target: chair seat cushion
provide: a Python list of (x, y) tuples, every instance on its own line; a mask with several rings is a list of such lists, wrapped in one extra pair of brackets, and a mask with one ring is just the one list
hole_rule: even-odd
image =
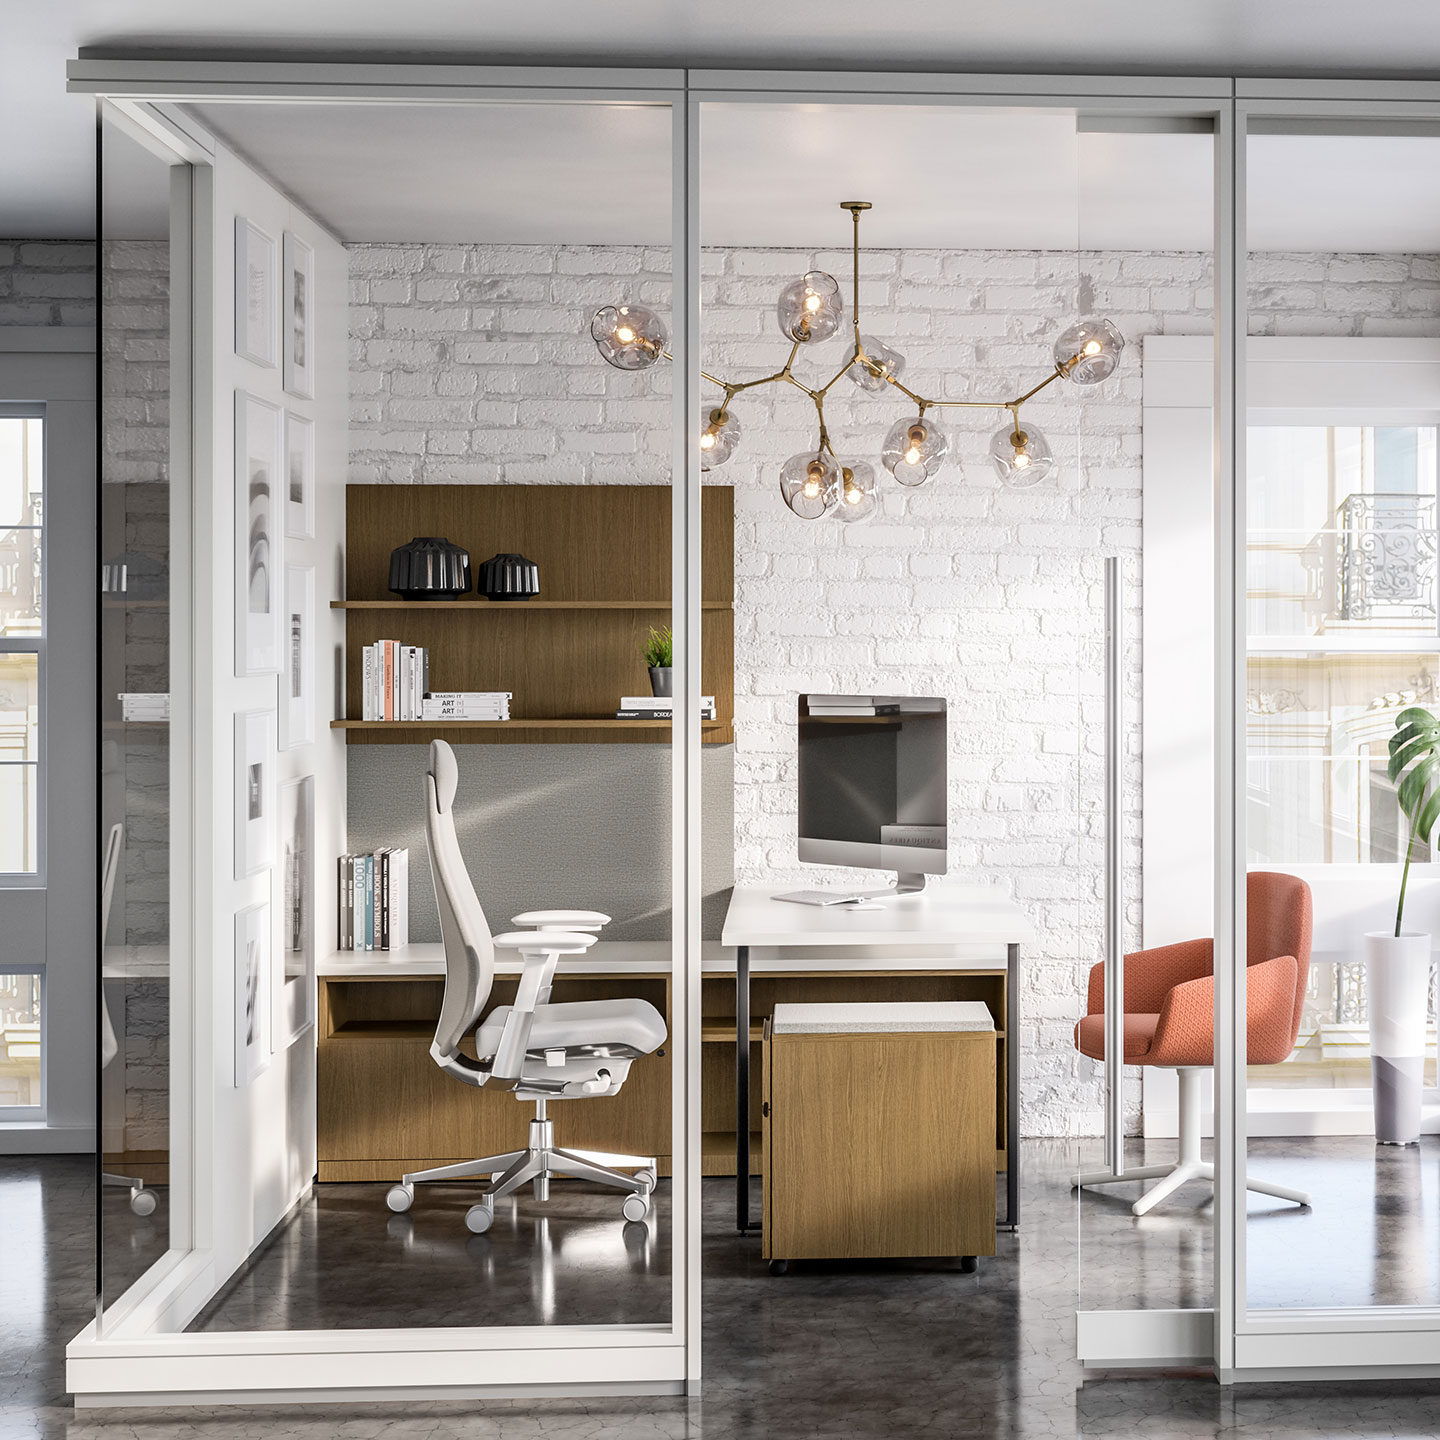
[[(640, 1054), (650, 1054), (665, 1042), (667, 1031), (662, 1015), (649, 1002), (634, 997), (537, 1005), (528, 1043), (529, 1052), (587, 1046), (625, 1046)], [(477, 1055), (487, 1060), (495, 1055), (512, 1008), (507, 1005), (493, 1008), (476, 1031)]]
[[(1159, 1014), (1125, 1014), (1124, 1019), (1124, 1058), (1131, 1063), (1141, 1063), (1150, 1050), (1155, 1034), (1159, 1018)], [(1100, 1060), (1105, 1058), (1104, 1013), (1094, 1013), (1085, 1016), (1077, 1024), (1075, 1034), (1075, 1046), (1088, 1057)]]

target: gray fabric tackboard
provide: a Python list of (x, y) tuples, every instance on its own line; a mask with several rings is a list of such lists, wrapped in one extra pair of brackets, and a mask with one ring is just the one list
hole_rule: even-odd
[[(669, 940), (671, 838), (670, 753), (668, 745), (456, 745), (459, 770), (456, 822), (462, 854), (493, 932), (508, 930), (512, 915), (534, 908), (595, 908), (613, 916), (605, 940)], [(365, 852), (387, 844), (410, 848), (410, 941), (439, 942), (440, 930), (424, 835), (424, 778), (427, 745), (352, 745), (348, 750), (348, 841), (351, 851)], [(734, 877), (734, 746), (702, 746), (702, 849), (703, 937), (718, 939)]]

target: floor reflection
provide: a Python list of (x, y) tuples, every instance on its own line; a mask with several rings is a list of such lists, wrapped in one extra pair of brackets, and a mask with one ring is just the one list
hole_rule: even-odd
[(201, 1331), (328, 1329), (442, 1326), (648, 1324), (670, 1322), (670, 1182), (661, 1181), (649, 1220), (635, 1224), (621, 1220), (612, 1191), (556, 1180), (543, 1206), (527, 1194), (498, 1203), (494, 1227), (484, 1235), (471, 1235), (463, 1221), (474, 1186), (421, 1186), (413, 1210), (397, 1215), (386, 1210), (384, 1184), (318, 1184), (310, 1196), (189, 1328)]

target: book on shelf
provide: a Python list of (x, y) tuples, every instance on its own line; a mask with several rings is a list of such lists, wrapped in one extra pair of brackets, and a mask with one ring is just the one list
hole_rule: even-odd
[(383, 847), (371, 853), (342, 855), (338, 862), (337, 907), (337, 948), (342, 951), (388, 951), (408, 944), (408, 848)]
[[(619, 703), (619, 708), (623, 710), (664, 710), (668, 711), (673, 709), (673, 696), (624, 696)], [(711, 695), (702, 695), (700, 701), (702, 708), (715, 709), (715, 697)]]
[(509, 720), (511, 692), (432, 692), (423, 698), (421, 718), (428, 720)]
[(170, 719), (170, 697), (168, 693), (119, 692), (123, 721), (165, 721)]
[(427, 648), (407, 645), (393, 640), (381, 640), (364, 648), (362, 656), (362, 719), (369, 721), (382, 720), (420, 720), (429, 682), (429, 654)]
[[(657, 709), (651, 708), (639, 709), (622, 707), (615, 712), (615, 718), (623, 720), (673, 720), (673, 708)], [(701, 707), (701, 718), (707, 720), (717, 719), (713, 703)]]

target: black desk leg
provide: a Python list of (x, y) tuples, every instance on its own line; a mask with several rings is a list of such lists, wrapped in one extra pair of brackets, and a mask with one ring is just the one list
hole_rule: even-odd
[(1007, 1137), (1006, 1214), (1003, 1227), (1012, 1231), (1018, 1229), (1019, 1217), (1020, 1140), (1019, 1027), (1018, 1002), (1020, 971), (1019, 945), (1009, 944), (1006, 982), (1006, 1015)]
[(742, 945), (736, 951), (736, 1157), (736, 1229), (744, 1235), (750, 1228), (749, 1184), (750, 1176), (750, 964), (749, 947)]

